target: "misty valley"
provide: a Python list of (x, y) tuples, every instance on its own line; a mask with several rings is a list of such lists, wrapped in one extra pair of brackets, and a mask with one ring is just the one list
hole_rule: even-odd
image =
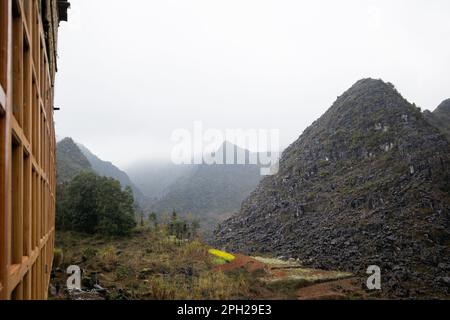
[[(240, 156), (247, 160), (240, 164), (225, 161), (214, 164), (175, 164), (170, 161), (140, 161), (122, 170), (106, 159), (101, 159), (81, 142), (68, 137), (57, 142), (56, 249), (50, 290), (52, 299), (102, 300), (107, 299), (381, 299), (390, 298), (448, 298), (450, 282), (450, 99), (445, 101), (432, 112), (422, 110), (405, 99), (391, 83), (373, 79), (361, 79), (341, 95), (330, 108), (281, 153), (276, 164), (277, 170), (266, 176), (261, 174), (262, 165), (248, 160), (259, 155), (227, 140), (213, 153), (226, 156), (231, 152), (233, 160)], [(67, 268), (73, 264), (82, 269), (81, 290), (66, 290)], [(368, 286), (369, 266), (380, 268), (382, 289)], [(279, 150), (269, 150), (278, 158)]]

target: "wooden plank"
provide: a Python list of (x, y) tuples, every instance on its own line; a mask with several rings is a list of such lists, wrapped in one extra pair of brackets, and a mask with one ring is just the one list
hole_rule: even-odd
[(32, 246), (31, 239), (32, 233), (31, 229), (32, 217), (31, 218), (32, 212), (32, 169), (30, 156), (29, 155), (24, 158), (23, 181), (23, 252), (25, 256), (29, 256), (31, 252)]
[(27, 152), (31, 153), (31, 145), (27, 138), (24, 134), (23, 130), (20, 125), (15, 118), (16, 117), (11, 117), (11, 121), (10, 119), (11, 125), (11, 129), (13, 134), (17, 139), (23, 146), (26, 151), (27, 149)]
[(35, 284), (37, 288), (37, 295), (36, 299), (40, 300), (41, 298), (41, 290), (42, 280), (41, 282), (42, 276), (42, 271), (41, 256), (38, 256), (36, 264), (37, 264), (37, 280)]
[(13, 34), (12, 32), (13, 40), (13, 96), (13, 113), (20, 125), (22, 125), (22, 118), (23, 96), (23, 53), (24, 49), (23, 32), (23, 25), (21, 17), (17, 17), (12, 20), (13, 28)]
[(35, 239), (36, 235), (36, 231), (35, 227), (36, 221), (35, 210), (36, 212), (35, 205), (36, 192), (35, 185), (36, 173), (32, 163), (31, 165), (31, 196), (31, 212), (30, 239), (30, 247), (31, 249), (36, 247), (36, 241)]
[[(8, 34), (9, 30), (8, 7), (9, 7), (8, 0), (0, 0), (0, 85), (1, 91), (6, 92), (7, 84), (7, 70), (8, 48)], [(1, 101), (1, 105), (5, 110), (6, 101), (6, 97), (5, 101)]]
[(32, 290), (32, 295), (31, 299), (34, 300), (38, 299), (37, 298), (37, 288), (35, 284), (37, 283), (37, 270), (35, 262), (32, 267), (32, 285), (33, 283)]
[(15, 190), (12, 194), (12, 263), (15, 264), (22, 262), (23, 252), (23, 147), (18, 140), (16, 145), (13, 146), (12, 175), (12, 190)]
[(12, 299), (17, 300), (23, 300), (23, 282), (19, 282), (19, 283), (13, 291), (12, 294)]
[(33, 155), (37, 155), (37, 148), (38, 140), (37, 142), (38, 134), (37, 136), (38, 125), (37, 120), (38, 122), (38, 108), (39, 110), (37, 91), (38, 91), (36, 82), (34, 82), (33, 85), (33, 95), (32, 116), (32, 142), (31, 140), (32, 145)]
[(32, 285), (31, 278), (31, 271), (29, 268), (23, 280), (23, 299), (26, 300), (30, 300), (31, 298), (31, 289)]
[[(41, 228), (42, 213), (41, 208), (41, 196), (42, 190), (41, 185), (42, 187), (40, 175), (37, 178), (37, 195), (36, 199), (37, 213), (37, 226), (36, 233), (37, 237), (36, 239), (38, 242), (38, 246), (42, 237)], [(38, 267), (38, 269), (38, 274), (40, 271)]]
[[(28, 18), (25, 8), (24, 2), (21, 0), (16, 0), (16, 5), (20, 19), (23, 25), (23, 28), (24, 38), (26, 46), (31, 46), (31, 35), (29, 31), (29, 27)], [(26, 0), (27, 3), (30, 0)]]
[[(1, 122), (0, 143), (2, 150), (0, 154), (0, 168), (2, 172), (0, 175), (1, 179), (0, 184), (0, 212), (5, 212), (0, 217), (0, 281), (3, 281), (3, 288), (0, 292), (0, 299), (9, 299), (7, 268), (10, 258), (10, 195), (9, 191), (10, 179), (10, 162), (11, 156), (10, 141), (11, 137), (9, 133), (10, 129), (10, 124), (9, 120), (11, 105), (11, 95), (6, 95), (6, 100), (5, 107), (6, 113), (0, 119)], [(7, 66), (5, 72), (0, 76), (2, 79), (2, 85), (7, 93), (12, 84), (12, 80), (10, 76), (12, 68), (12, 49), (11, 35), (12, 29), (10, 16), (12, 8), (11, 0), (0, 0), (2, 19), (1, 32), (0, 48), (2, 52), (2, 64)]]
[(0, 115), (3, 115), (6, 111), (6, 95), (5, 91), (0, 83)]
[(32, 61), (31, 52), (30, 48), (26, 48), (24, 52), (24, 59), (23, 64), (24, 62), (23, 71), (23, 96), (23, 127), (24, 133), (28, 140), (30, 140), (31, 134), (31, 115), (33, 87), (32, 72)]

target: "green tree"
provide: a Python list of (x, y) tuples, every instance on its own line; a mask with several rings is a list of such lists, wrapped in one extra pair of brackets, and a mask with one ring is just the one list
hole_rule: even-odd
[(67, 191), (65, 195), (67, 215), (71, 224), (70, 229), (76, 231), (80, 231), (91, 234), (95, 233), (99, 222), (99, 215), (97, 202), (97, 198), (99, 185), (98, 181), (99, 177), (92, 173), (83, 172), (75, 177), (67, 186)]
[(157, 214), (155, 212), (151, 212), (153, 213), (150, 213), (149, 218), (148, 217), (149, 221), (150, 226), (152, 226), (156, 231), (158, 224)]
[(194, 238), (198, 236), (198, 232), (200, 228), (200, 224), (199, 220), (195, 218), (193, 214), (190, 211), (187, 216), (188, 230), (188, 238)]
[(177, 229), (177, 225), (178, 217), (176, 211), (173, 211), (171, 217), (171, 219), (169, 223), (168, 230), (170, 235), (172, 235), (176, 236)]
[(172, 223), (175, 223), (177, 220), (178, 219), (176, 211), (173, 211), (172, 214)]
[(110, 178), (100, 177), (91, 172), (83, 172), (78, 175), (70, 182), (58, 188), (57, 205), (57, 227), (66, 230), (71, 230), (91, 234), (101, 234), (107, 236), (124, 236), (129, 234), (136, 225), (134, 217), (135, 213), (133, 205), (135, 205), (131, 188), (127, 187), (124, 191), (121, 187), (120, 182)]

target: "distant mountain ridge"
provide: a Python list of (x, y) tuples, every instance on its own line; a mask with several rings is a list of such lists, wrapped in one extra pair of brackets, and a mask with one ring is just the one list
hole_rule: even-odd
[(88, 160), (92, 168), (98, 175), (107, 177), (112, 178), (119, 181), (123, 187), (129, 186), (132, 190), (136, 201), (143, 207), (147, 207), (147, 202), (146, 198), (139, 188), (134, 184), (126, 173), (120, 169), (110, 162), (102, 160), (94, 154), (87, 148), (81, 144), (77, 144), (79, 148), (83, 154)]
[(178, 165), (168, 162), (161, 162), (143, 161), (126, 168), (126, 171), (132, 180), (145, 195), (151, 204), (161, 198), (169, 191), (169, 187), (177, 180), (190, 174), (195, 169), (195, 165)]
[(57, 165), (57, 183), (60, 184), (70, 181), (76, 175), (83, 171), (94, 171), (89, 161), (86, 157), (81, 151), (75, 142), (70, 138), (66, 138), (57, 143), (56, 151)]
[(446, 136), (449, 141), (450, 139), (450, 99), (447, 99), (440, 104), (433, 112), (428, 111), (428, 110), (424, 112), (424, 116), (427, 121), (431, 124), (437, 128)]
[(372, 79), (364, 79), (359, 81), (342, 95), (325, 114), (312, 124), (281, 156), (279, 174), (264, 179), (242, 206), (240, 212), (220, 225), (215, 233), (214, 245), (230, 251), (252, 254), (269, 254), (300, 259), (305, 266), (348, 271), (364, 275), (369, 265), (378, 265), (382, 271), (383, 292), (396, 297), (434, 296), (448, 293), (450, 262), (450, 142), (425, 120), (420, 110), (404, 99), (390, 83)]
[[(250, 151), (243, 149), (228, 142), (225, 142), (216, 153), (218, 157), (222, 154), (224, 155), (224, 164), (200, 165), (192, 165), (187, 173), (176, 180), (163, 192), (163, 196), (152, 205), (151, 209), (158, 213), (168, 213), (175, 211), (182, 215), (189, 213), (201, 218), (207, 227), (214, 227), (216, 223), (240, 209), (242, 201), (250, 195), (262, 178), (259, 165), (255, 164), (248, 164), (251, 155)], [(238, 155), (244, 159), (248, 159), (242, 164), (225, 164), (226, 160), (227, 150), (234, 152), (234, 161), (229, 160), (228, 163), (233, 162), (237, 163)]]
[(146, 197), (142, 193), (134, 184), (130, 179), (127, 174), (109, 162), (101, 160), (88, 149), (82, 145), (77, 143), (71, 138), (65, 138), (57, 143), (57, 183), (62, 184), (69, 181), (74, 177), (83, 171), (90, 171), (102, 176), (112, 178), (119, 181), (123, 187), (129, 186), (132, 190), (136, 202), (140, 207), (144, 208), (148, 205)]

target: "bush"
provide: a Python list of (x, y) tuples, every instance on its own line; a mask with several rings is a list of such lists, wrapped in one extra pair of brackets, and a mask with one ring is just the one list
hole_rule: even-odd
[(134, 217), (133, 195), (131, 190), (128, 186), (124, 191), (121, 187), (120, 182), (110, 178), (102, 177), (90, 172), (82, 172), (70, 182), (58, 187), (57, 204), (57, 228), (64, 231), (75, 231), (90, 234), (98, 234), (106, 236), (125, 236), (130, 234), (132, 230), (136, 225)]

